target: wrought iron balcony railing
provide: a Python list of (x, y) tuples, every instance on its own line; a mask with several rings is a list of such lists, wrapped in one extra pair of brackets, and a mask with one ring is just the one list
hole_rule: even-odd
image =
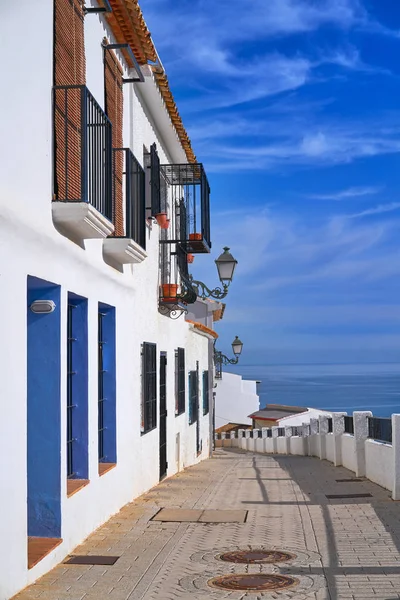
[(87, 202), (97, 209), (101, 214), (111, 221), (113, 217), (112, 168), (112, 126), (107, 116), (92, 95), (85, 85), (71, 85), (69, 86), (54, 86), (53, 91), (54, 123), (54, 200), (65, 202)]
[[(116, 216), (115, 212), (118, 204), (124, 207), (123, 221), (124, 237), (132, 239), (144, 249), (146, 248), (145, 202), (145, 174), (144, 170), (129, 148), (118, 148), (113, 150), (113, 205), (114, 209), (113, 222), (116, 227)], [(122, 198), (118, 198), (121, 194)]]
[(153, 217), (161, 213), (167, 213), (171, 224), (171, 235), (164, 241), (168, 243), (176, 243), (185, 245), (188, 253), (208, 253), (211, 247), (210, 230), (210, 189), (203, 165), (199, 163), (191, 164), (161, 164), (154, 144), (148, 156), (150, 174), (151, 204), (149, 208)]

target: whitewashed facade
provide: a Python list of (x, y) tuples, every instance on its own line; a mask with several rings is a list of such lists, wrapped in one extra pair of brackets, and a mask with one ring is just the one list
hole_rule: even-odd
[(251, 425), (252, 421), (249, 417), (250, 414), (259, 410), (259, 397), (257, 391), (257, 382), (253, 380), (246, 380), (237, 374), (228, 373), (223, 371), (222, 378), (216, 380), (215, 399), (215, 427), (216, 429), (228, 423), (246, 424)]
[[(160, 228), (154, 219), (146, 221), (146, 251), (136, 248), (135, 262), (110, 266), (104, 258), (105, 234), (77, 243), (56, 229), (53, 220), (57, 212), (52, 204), (53, 154), (53, 0), (34, 2), (12, 3), (2, 9), (3, 47), (10, 50), (2, 56), (2, 71), (8, 92), (0, 95), (1, 149), (0, 205), (0, 320), (3, 343), (0, 350), (2, 417), (0, 424), (0, 515), (1, 546), (0, 551), (0, 600), (6, 600), (57, 564), (96, 528), (127, 503), (156, 484), (160, 477), (160, 438), (158, 412), (157, 427), (144, 434), (141, 419), (143, 396), (143, 343), (156, 344), (157, 370), (157, 412), (159, 408), (159, 382), (160, 352), (166, 353), (167, 453), (167, 477), (209, 456), (212, 413), (203, 414), (200, 403), (213, 386), (211, 353), (212, 336), (186, 322), (184, 317), (175, 320), (159, 313), (159, 248)], [(67, 320), (69, 299), (75, 295), (85, 302), (87, 354), (86, 391), (87, 426), (86, 431), (87, 484), (72, 495), (67, 494)], [(142, 66), (145, 83), (124, 84), (123, 146), (130, 149), (143, 167), (145, 149), (156, 143), (161, 163), (186, 163), (187, 157), (149, 66)], [(115, 319), (115, 450), (114, 467), (100, 476), (98, 447), (99, 439), (98, 405), (99, 393), (99, 303), (112, 308)], [(87, 87), (104, 110), (104, 82), (102, 41), (105, 35), (111, 43), (116, 41), (103, 14), (87, 14), (85, 20)], [(27, 568), (28, 538), (36, 537), (41, 518), (50, 525), (46, 537), (62, 540), (32, 568)], [(176, 386), (175, 355), (178, 347), (185, 349), (186, 391), (186, 410), (176, 417)], [(198, 421), (189, 425), (188, 372), (200, 373)], [(54, 299), (55, 312), (39, 316), (32, 326), (30, 304), (32, 299)], [(209, 371), (209, 390), (203, 390), (201, 373)], [(126, 77), (133, 76), (122, 55), (118, 54)], [(89, 215), (84, 218), (84, 227), (93, 218)]]

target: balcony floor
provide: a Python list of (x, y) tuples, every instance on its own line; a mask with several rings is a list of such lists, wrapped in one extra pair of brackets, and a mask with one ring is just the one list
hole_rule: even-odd
[[(315, 458), (263, 455), (219, 448), (213, 458), (164, 481), (139, 499), (125, 507), (77, 548), (74, 554), (110, 555), (120, 557), (114, 565), (104, 567), (60, 565), (17, 596), (19, 600), (38, 598), (97, 600), (102, 597), (114, 600), (186, 600), (258, 598), (333, 600), (340, 599), (371, 599), (391, 600), (400, 596), (400, 504), (392, 501), (389, 492), (368, 481), (336, 481), (354, 478), (354, 473)], [(297, 585), (274, 593), (225, 591), (208, 587), (207, 582), (216, 575), (246, 573), (285, 574), (297, 580)], [(278, 549), (297, 555), (285, 563), (244, 565), (219, 561), (217, 557), (223, 550), (252, 549)], [(161, 508), (174, 509), (174, 521), (162, 522)], [(371, 494), (370, 497), (346, 499), (326, 498), (344, 494)], [(229, 519), (224, 511), (248, 511), (245, 518)], [(213, 519), (202, 520), (199, 515), (204, 510), (213, 511)], [(158, 520), (150, 520), (158, 513)]]

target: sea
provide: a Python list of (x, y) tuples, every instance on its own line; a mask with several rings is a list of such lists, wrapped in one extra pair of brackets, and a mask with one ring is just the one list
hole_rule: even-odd
[(369, 410), (376, 416), (387, 417), (394, 413), (400, 413), (400, 364), (375, 364), (281, 365), (247, 366), (238, 365), (229, 369), (230, 372), (242, 375), (244, 379), (260, 380), (258, 388), (261, 408), (268, 404), (282, 404), (296, 406), (311, 407), (331, 411), (343, 411), (350, 414), (354, 411)]

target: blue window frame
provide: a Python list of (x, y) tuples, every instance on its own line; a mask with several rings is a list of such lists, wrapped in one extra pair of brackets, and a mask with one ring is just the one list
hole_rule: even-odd
[(98, 459), (99, 463), (116, 463), (117, 459), (116, 442), (116, 327), (115, 308), (99, 302), (98, 315)]
[(87, 314), (87, 299), (69, 292), (68, 297), (67, 326), (67, 441), (67, 478), (88, 479), (88, 337)]

